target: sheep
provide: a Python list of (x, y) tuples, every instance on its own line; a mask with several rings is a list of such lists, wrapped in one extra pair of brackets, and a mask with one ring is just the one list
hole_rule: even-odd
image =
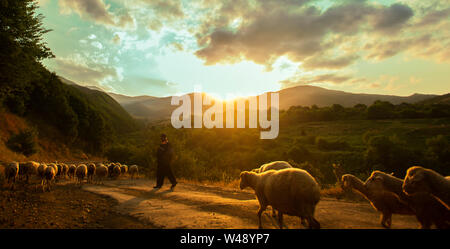
[(96, 172), (96, 167), (94, 163), (89, 163), (87, 166), (87, 182), (90, 183), (93, 181), (94, 176)]
[(14, 189), (14, 185), (19, 173), (19, 163), (17, 162), (12, 162), (5, 166), (5, 175), (8, 184), (11, 183), (11, 189)]
[(85, 164), (80, 164), (76, 169), (76, 173), (75, 173), (77, 178), (77, 182), (81, 185), (84, 178), (85, 177), (86, 177), (88, 172), (87, 167)]
[[(260, 166), (259, 168), (253, 169), (250, 171), (257, 173), (262, 173), (269, 170), (279, 170), (287, 168), (292, 168), (292, 167), (288, 162), (284, 161), (272, 161), (274, 162), (267, 163)], [(272, 216), (274, 217), (276, 216), (276, 212), (275, 209), (272, 208)]]
[(396, 214), (413, 215), (414, 211), (408, 206), (406, 202), (401, 199), (398, 195), (392, 192), (381, 189), (370, 189), (365, 185), (363, 181), (353, 175), (349, 174), (344, 174), (342, 177), (343, 188), (351, 188), (356, 190), (362, 194), (370, 203), (375, 210), (381, 212), (380, 221), (382, 226), (386, 228), (390, 228), (392, 223), (392, 214)]
[(408, 194), (412, 194), (418, 192), (427, 192), (433, 195), (441, 200), (448, 206), (450, 206), (450, 177), (445, 177), (441, 175), (433, 170), (421, 167), (422, 166), (413, 166), (408, 169), (402, 187), (403, 191)]
[(118, 178), (120, 176), (121, 172), (121, 167), (119, 165), (115, 165), (113, 168), (112, 177)]
[(398, 195), (414, 212), (417, 219), (421, 225), (421, 229), (429, 229), (433, 223), (437, 228), (442, 229), (450, 228), (450, 211), (447, 205), (431, 194), (423, 191), (413, 193), (408, 195), (402, 191), (403, 180), (395, 177), (391, 174), (387, 174), (380, 171), (374, 171), (364, 184), (370, 189), (376, 190), (379, 189), (390, 191)]
[(74, 179), (76, 170), (76, 165), (72, 164), (70, 166), (69, 164), (68, 175), (69, 179)]
[(132, 179), (139, 176), (139, 172), (138, 167), (137, 165), (131, 165), (129, 168), (129, 173)]
[(120, 166), (121, 172), (121, 174), (125, 176), (125, 175), (128, 171), (128, 166), (126, 165), (122, 165)]
[(26, 163), (27, 167), (26, 181), (28, 184), (29, 178), (30, 177), (34, 175), (37, 175), (37, 170), (40, 164), (40, 163), (34, 161), (30, 161)]
[(105, 180), (103, 179), (108, 176), (108, 167), (104, 166), (106, 165), (101, 164), (96, 167), (96, 173), (97, 179), (101, 180), (101, 181)]
[(47, 167), (48, 166), (44, 163), (41, 163), (38, 168), (37, 172), (38, 176), (41, 180), (41, 186), (43, 186), (45, 178), (45, 171)]
[(51, 185), (54, 180), (56, 176), (56, 172), (55, 167), (51, 166), (48, 166), (45, 170), (45, 174), (44, 172), (45, 178), (45, 182), (43, 186), (42, 187), (43, 192), (45, 192), (45, 186), (47, 186), (47, 188), (50, 192), (51, 188)]
[(62, 169), (61, 176), (65, 179), (66, 179), (69, 168), (69, 166), (67, 164), (63, 163), (62, 166), (61, 171)]
[(320, 188), (316, 181), (307, 171), (293, 168), (288, 168), (277, 171), (271, 170), (258, 174), (254, 172), (244, 171), (240, 174), (240, 188), (243, 189), (249, 187), (255, 191), (260, 207), (257, 214), (259, 223), (259, 228), (262, 228), (261, 219), (261, 214), (269, 204), (278, 211), (278, 222), (281, 230), (283, 226), (283, 222), (282, 218), (284, 214), (301, 217), (300, 219), (305, 218), (308, 222), (310, 228), (320, 228), (320, 223), (314, 217), (315, 208), (320, 199)]
[(56, 163), (49, 163), (47, 166), (53, 167), (55, 171), (55, 177), (58, 173), (58, 168)]
[(61, 163), (57, 163), (56, 166), (57, 166), (57, 170), (56, 177), (61, 178), (62, 171), (63, 169), (63, 165)]
[(292, 167), (288, 162), (284, 161), (272, 161), (274, 162), (267, 163), (260, 166), (259, 168), (253, 169), (250, 171), (257, 173), (261, 173), (270, 170), (279, 170), (287, 168), (292, 168)]
[(113, 176), (113, 170), (115, 166), (115, 165), (116, 164), (112, 163), (108, 165), (108, 175), (111, 179)]

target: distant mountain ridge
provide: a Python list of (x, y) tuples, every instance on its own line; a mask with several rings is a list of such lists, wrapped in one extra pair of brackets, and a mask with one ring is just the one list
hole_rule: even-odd
[[(284, 110), (288, 109), (292, 106), (309, 106), (316, 105), (320, 107), (338, 104), (347, 107), (353, 106), (357, 104), (361, 104), (370, 105), (377, 100), (388, 101), (394, 104), (399, 104), (403, 102), (408, 103), (416, 103), (430, 98), (437, 97), (437, 95), (415, 94), (406, 97), (390, 95), (366, 94), (351, 93), (342, 91), (331, 90), (314, 86), (298, 86), (296, 87), (288, 88), (278, 91), (279, 95), (279, 109)], [(169, 119), (172, 112), (176, 107), (170, 105), (171, 97), (163, 97), (143, 96), (133, 97), (111, 93), (107, 93), (118, 102), (134, 117), (146, 119), (150, 121), (162, 120)]]
[[(353, 93), (327, 89), (315, 86), (297, 86), (276, 91), (279, 93), (279, 106), (280, 110), (286, 110), (293, 106), (310, 106), (315, 105), (319, 107), (330, 106), (334, 104), (339, 104), (345, 107), (350, 107), (359, 104), (371, 105), (377, 100), (388, 101), (394, 104), (407, 103), (420, 103), (435, 98), (441, 98), (445, 99), (445, 95), (440, 96), (431, 94), (414, 94), (410, 96), (402, 96), (358, 93)], [(144, 119), (151, 121), (165, 120), (170, 119), (172, 111), (178, 107), (171, 105), (171, 97), (137, 96), (133, 97), (109, 92), (106, 93), (115, 100), (129, 113), (135, 118)], [(450, 100), (450, 96), (447, 96), (447, 100)], [(87, 87), (92, 89), (93, 87)]]

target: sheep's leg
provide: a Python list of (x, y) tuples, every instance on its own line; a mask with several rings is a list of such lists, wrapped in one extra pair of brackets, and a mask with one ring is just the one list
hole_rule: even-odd
[(283, 230), (283, 213), (281, 213), (278, 209), (278, 222), (281, 230), (282, 228)]
[(301, 221), (301, 223), (304, 227), (308, 227), (310, 225), (307, 223), (307, 219), (304, 217), (300, 217)]
[(391, 219), (392, 214), (388, 213), (383, 213), (381, 216), (381, 225), (386, 228), (390, 228), (390, 224), (389, 220)]
[(257, 214), (258, 218), (258, 221), (259, 229), (262, 229), (261, 216), (262, 212), (263, 213), (267, 206), (265, 205), (260, 205), (260, 207)]

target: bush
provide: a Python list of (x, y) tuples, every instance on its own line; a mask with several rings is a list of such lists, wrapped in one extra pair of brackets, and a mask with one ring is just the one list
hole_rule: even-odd
[(319, 150), (346, 150), (350, 149), (350, 145), (347, 142), (343, 141), (327, 141), (326, 139), (318, 137), (316, 140), (316, 144)]
[(37, 135), (37, 131), (33, 130), (34, 129), (30, 129), (28, 130), (22, 131), (17, 134), (15, 134), (10, 137), (6, 143), (7, 147), (12, 150), (16, 152), (24, 154), (25, 156), (29, 156), (36, 153), (38, 150), (38, 146), (36, 141)]

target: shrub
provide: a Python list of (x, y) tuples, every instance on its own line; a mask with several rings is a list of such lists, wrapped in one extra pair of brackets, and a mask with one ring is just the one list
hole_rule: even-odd
[(38, 150), (38, 146), (36, 141), (37, 135), (37, 131), (33, 129), (29, 129), (29, 130), (22, 131), (17, 134), (12, 135), (8, 140), (6, 143), (7, 147), (12, 150), (16, 152), (24, 154), (25, 156), (29, 156), (36, 153)]
[(351, 147), (350, 146), (347, 142), (343, 141), (329, 141), (323, 138), (318, 137), (316, 140), (316, 144), (319, 150), (347, 150)]

